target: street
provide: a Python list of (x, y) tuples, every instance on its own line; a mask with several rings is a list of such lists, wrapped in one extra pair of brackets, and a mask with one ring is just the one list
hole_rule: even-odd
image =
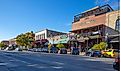
[(0, 54), (0, 71), (114, 71), (113, 67), (112, 66), (113, 59), (107, 58), (96, 58), (83, 56), (73, 55), (66, 55), (56, 54), (52, 54), (36, 52), (9, 52), (1, 51)]

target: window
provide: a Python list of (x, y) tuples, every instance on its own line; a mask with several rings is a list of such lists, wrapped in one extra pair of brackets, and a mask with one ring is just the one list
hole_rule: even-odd
[(120, 20), (119, 17), (116, 21), (115, 28), (115, 30), (119, 31), (120, 29)]

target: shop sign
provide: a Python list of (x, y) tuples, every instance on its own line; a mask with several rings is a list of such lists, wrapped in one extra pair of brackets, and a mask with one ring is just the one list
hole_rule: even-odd
[(62, 35), (61, 34), (60, 39), (64, 39), (68, 38), (68, 35)]
[(88, 21), (79, 23), (82, 25), (93, 23), (97, 22), (95, 21), (97, 20), (90, 20)]

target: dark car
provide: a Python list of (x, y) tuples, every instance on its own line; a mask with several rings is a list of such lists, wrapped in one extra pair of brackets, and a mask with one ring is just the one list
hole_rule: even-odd
[(120, 57), (119, 56), (115, 58), (115, 62), (113, 64), (113, 68), (118, 71), (120, 71)]
[(71, 52), (72, 55), (79, 55), (79, 48), (73, 48)]
[(101, 52), (99, 51), (92, 51), (90, 55), (92, 57), (101, 57)]
[(37, 48), (36, 51), (37, 52), (41, 52), (42, 49), (41, 48)]
[(56, 47), (52, 47), (50, 50), (50, 53), (58, 53), (58, 49)]
[(41, 50), (41, 52), (45, 52), (48, 53), (49, 52), (48, 47), (43, 47)]
[(65, 48), (61, 48), (60, 50), (60, 54), (67, 54), (67, 49)]
[(37, 48), (33, 48), (32, 51), (33, 52), (37, 52)]
[(28, 49), (28, 51), (33, 51), (33, 49)]
[(86, 56), (90, 56), (92, 52), (92, 50), (90, 49), (86, 52)]

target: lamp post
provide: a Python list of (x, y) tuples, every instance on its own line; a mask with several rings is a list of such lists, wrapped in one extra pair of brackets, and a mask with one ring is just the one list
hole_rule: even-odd
[(85, 40), (87, 40), (86, 49), (86, 53), (88, 49), (88, 43), (89, 37), (86, 37)]

